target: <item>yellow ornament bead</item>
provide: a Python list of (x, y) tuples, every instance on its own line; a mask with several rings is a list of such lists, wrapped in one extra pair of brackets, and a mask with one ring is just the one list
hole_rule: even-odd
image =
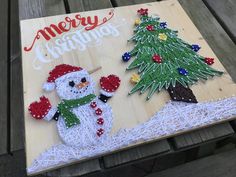
[(136, 18), (135, 23), (136, 26), (140, 24), (141, 22), (141, 20), (139, 19), (137, 19)]
[(158, 37), (161, 41), (162, 40), (166, 41), (167, 39), (167, 35), (164, 33), (159, 33)]
[(140, 80), (140, 76), (138, 74), (134, 73), (135, 74), (132, 74), (130, 81), (132, 84), (135, 84), (139, 82)]

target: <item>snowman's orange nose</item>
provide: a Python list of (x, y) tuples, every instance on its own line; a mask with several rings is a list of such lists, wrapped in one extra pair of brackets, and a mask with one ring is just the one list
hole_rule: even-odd
[(76, 85), (77, 88), (80, 89), (90, 84), (89, 83), (87, 80), (86, 82), (82, 82)]

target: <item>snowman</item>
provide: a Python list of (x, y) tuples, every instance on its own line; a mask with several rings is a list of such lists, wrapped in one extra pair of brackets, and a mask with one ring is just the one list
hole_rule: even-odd
[(118, 88), (120, 84), (120, 79), (114, 75), (110, 75), (107, 77), (101, 77), (100, 82), (101, 88), (99, 96), (96, 96), (94, 88), (95, 84), (87, 71), (80, 67), (62, 64), (55, 67), (49, 74), (47, 81), (43, 86), (44, 91), (51, 91), (55, 89), (61, 100), (57, 107), (53, 107), (50, 103), (49, 99), (44, 96), (40, 97), (40, 101), (31, 103), (28, 109), (33, 118), (38, 119), (42, 119), (48, 121), (53, 120), (57, 121), (57, 128), (60, 137), (65, 144), (76, 147), (85, 148), (89, 146), (93, 146), (100, 142), (106, 141), (109, 136), (109, 133), (112, 127), (112, 122), (113, 116), (111, 107), (107, 103), (108, 99), (112, 97), (114, 93)]

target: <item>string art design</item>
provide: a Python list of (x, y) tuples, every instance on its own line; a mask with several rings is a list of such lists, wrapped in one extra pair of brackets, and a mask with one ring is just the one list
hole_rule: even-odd
[[(175, 88), (176, 84), (182, 87), (187, 88), (201, 79), (206, 80), (210, 77), (222, 75), (224, 73), (210, 67), (214, 62), (214, 58), (204, 57), (197, 53), (201, 47), (196, 44), (191, 45), (184, 41), (178, 37), (178, 31), (167, 28), (167, 22), (161, 22), (159, 17), (148, 16), (148, 9), (141, 9), (137, 10), (140, 17), (135, 22), (134, 36), (129, 41), (135, 43), (134, 48), (129, 52), (125, 52), (122, 56), (123, 62), (128, 62), (133, 57), (134, 59), (127, 68), (127, 70), (131, 70), (137, 68), (140, 78), (133, 88), (128, 94), (132, 94), (135, 92), (140, 91), (141, 94), (149, 90), (147, 97), (148, 101), (156, 91), (159, 92), (163, 89)], [(177, 99), (183, 101), (187, 100), (187, 102), (196, 102), (195, 96), (186, 97), (186, 95), (180, 96), (180, 97), (185, 99)]]

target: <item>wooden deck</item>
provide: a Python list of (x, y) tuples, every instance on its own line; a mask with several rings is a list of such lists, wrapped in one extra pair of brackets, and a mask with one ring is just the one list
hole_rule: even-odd
[[(22, 177), (26, 176), (25, 169), (23, 113), (23, 98), (21, 62), (19, 28), (19, 19), (26, 19), (83, 11), (143, 3), (152, 2), (155, 0), (47, 0), (18, 0), (2, 0), (0, 8), (0, 37), (1, 41), (0, 56), (0, 78), (1, 82), (0, 87), (0, 132), (1, 136), (0, 141), (0, 176), (13, 176)], [(144, 176), (154, 171), (159, 171), (182, 164), (178, 169), (183, 169), (183, 163), (191, 161), (198, 158), (212, 154), (218, 151), (219, 147), (235, 142), (234, 136), (235, 136), (236, 125), (235, 121), (232, 121), (178, 136), (116, 153), (111, 155), (77, 164), (48, 173), (43, 175), (52, 176), (77, 176), (81, 175), (108, 176), (132, 176)], [(235, 58), (236, 54), (236, 1), (232, 0), (179, 0), (182, 6), (192, 20), (231, 76), (236, 82), (236, 62)], [(210, 161), (214, 161), (217, 167), (217, 160), (222, 160), (221, 164), (235, 163), (235, 151), (225, 153), (222, 158), (210, 158)], [(171, 176), (178, 173), (177, 167), (170, 172), (165, 171), (158, 173), (158, 176)], [(192, 167), (199, 166), (203, 163), (208, 164), (207, 160), (194, 163)], [(208, 176), (216, 176), (225, 173), (221, 172), (208, 174)], [(202, 166), (202, 169), (213, 170), (212, 166)], [(233, 166), (225, 165), (225, 170), (233, 169)], [(193, 176), (193, 173), (186, 173), (181, 176)], [(200, 167), (198, 173), (196, 168), (194, 177), (202, 171)], [(235, 176), (232, 171), (232, 175), (227, 173), (228, 177)], [(228, 155), (232, 152), (232, 156)], [(225, 156), (226, 160), (222, 159)]]

